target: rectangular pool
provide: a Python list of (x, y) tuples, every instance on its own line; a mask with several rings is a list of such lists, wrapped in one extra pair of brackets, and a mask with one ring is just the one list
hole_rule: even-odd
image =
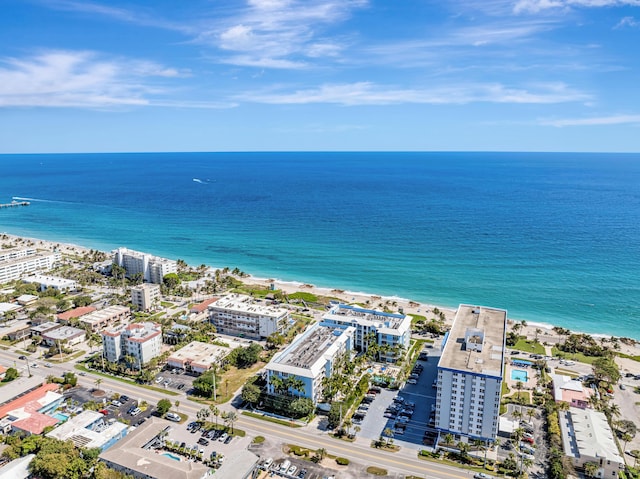
[(526, 382), (528, 381), (528, 374), (526, 370), (515, 369), (511, 369), (511, 379), (515, 381)]

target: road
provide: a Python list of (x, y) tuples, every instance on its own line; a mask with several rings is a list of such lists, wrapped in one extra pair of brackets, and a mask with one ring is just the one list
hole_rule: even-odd
[[(237, 410), (228, 403), (217, 406), (224, 411), (235, 411), (239, 414), (236, 426), (251, 435), (261, 435), (280, 441), (284, 444), (294, 444), (314, 450), (324, 448), (331, 454), (347, 458), (356, 463), (383, 467), (393, 472), (425, 478), (458, 479), (468, 479), (472, 477), (472, 473), (450, 466), (424, 461), (417, 458), (415, 450), (404, 448), (395, 453), (372, 449), (367, 446), (335, 439), (316, 429), (300, 428), (292, 428), (241, 415), (241, 411)], [(78, 385), (90, 389), (95, 388), (95, 379), (101, 379), (100, 388), (110, 394), (115, 392), (154, 404), (161, 399), (166, 398), (173, 402), (180, 401), (179, 412), (187, 414), (193, 419), (203, 406), (191, 400), (183, 393), (174, 396), (165, 394), (136, 385), (123, 382), (99, 375), (88, 373), (84, 376), (78, 376)], [(71, 363), (57, 364), (53, 362), (51, 367), (44, 367), (44, 361), (35, 361), (29, 357), (29, 364), (38, 363), (38, 368), (30, 368), (31, 374), (44, 380), (50, 375), (60, 376), (68, 371), (77, 372)], [(0, 362), (9, 365), (16, 364), (21, 374), (28, 375), (26, 361), (17, 359), (20, 355), (10, 350), (0, 350)]]

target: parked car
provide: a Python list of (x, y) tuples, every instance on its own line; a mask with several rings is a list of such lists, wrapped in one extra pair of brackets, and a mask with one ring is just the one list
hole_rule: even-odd
[(168, 412), (165, 416), (167, 419), (171, 421), (178, 422), (182, 419), (181, 418), (178, 414), (172, 412)]
[(130, 398), (129, 397), (125, 395), (121, 395), (120, 397), (120, 401), (124, 403), (128, 401), (129, 401)]
[(209, 441), (206, 438), (202, 437), (198, 440), (198, 444), (205, 446), (209, 445)]
[(292, 466), (291, 465), (287, 471), (287, 474), (290, 475), (296, 474), (295, 473), (297, 469), (297, 466), (293, 465)]
[(417, 380), (412, 378), (407, 380), (407, 384), (417, 385), (415, 384), (417, 384)]
[(227, 439), (228, 435), (229, 434), (225, 432), (219, 437), (218, 441), (220, 442), (224, 442)]
[(229, 435), (224, 441), (224, 444), (228, 444), (232, 441), (234, 436)]
[(487, 474), (480, 472), (477, 473), (473, 475), (474, 479), (492, 479), (492, 476), (490, 476)]

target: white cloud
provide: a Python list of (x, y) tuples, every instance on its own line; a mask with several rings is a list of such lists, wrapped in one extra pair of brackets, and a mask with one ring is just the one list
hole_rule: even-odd
[[(124, 59), (105, 59), (93, 52), (83, 51), (50, 51), (26, 59), (8, 58), (0, 59), (0, 107), (54, 107), (107, 108), (150, 105), (164, 106), (169, 105), (202, 108), (205, 102), (194, 103), (173, 101), (162, 98), (166, 93), (164, 88), (153, 83), (153, 77), (168, 78), (186, 75), (176, 70), (159, 65), (153, 62)], [(221, 106), (213, 102), (209, 107), (216, 108)]]
[(635, 18), (631, 16), (627, 16), (623, 18), (622, 18), (618, 24), (613, 29), (617, 29), (625, 27), (630, 27), (634, 28), (640, 26), (640, 21), (635, 20)]
[(614, 125), (633, 124), (640, 125), (640, 115), (612, 115), (614, 116), (594, 117), (590, 118), (572, 119), (544, 120), (540, 121), (540, 124), (558, 127), (577, 126), (591, 126)]
[(514, 13), (537, 13), (544, 10), (553, 9), (566, 9), (572, 7), (584, 7), (588, 8), (603, 7), (638, 6), (640, 6), (640, 0), (517, 0), (514, 6)]
[(370, 82), (355, 82), (357, 83), (323, 85), (318, 88), (299, 90), (289, 93), (253, 93), (240, 96), (242, 100), (271, 104), (302, 104), (321, 103), (338, 104), (346, 106), (365, 105), (381, 105), (413, 103), (418, 104), (464, 104), (476, 102), (534, 104), (542, 104), (584, 101), (590, 98), (588, 94), (572, 90), (563, 84), (534, 85), (535, 89), (513, 88), (497, 83), (485, 83), (441, 86), (428, 89), (407, 89), (376, 85)]

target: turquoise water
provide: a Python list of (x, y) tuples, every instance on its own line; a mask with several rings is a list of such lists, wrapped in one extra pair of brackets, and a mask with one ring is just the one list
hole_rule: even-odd
[(528, 374), (526, 370), (511, 369), (511, 379), (515, 381), (526, 382), (528, 381)]
[(62, 422), (64, 422), (68, 420), (69, 416), (65, 414), (57, 412), (51, 416), (58, 420)]
[(558, 325), (574, 330), (640, 338), (640, 162), (640, 155), (504, 153), (170, 153), (162, 154), (44, 155), (0, 155), (0, 203), (15, 197), (31, 198), (31, 207), (0, 209), (0, 231), (108, 250), (124, 246), (198, 264), (235, 267), (259, 277), (311, 283), (317, 286), (408, 298), (448, 307), (469, 303), (508, 309), (510, 318)]
[(181, 458), (177, 456), (167, 452), (165, 453), (162, 454), (162, 455), (170, 458), (177, 461), (181, 461)]

